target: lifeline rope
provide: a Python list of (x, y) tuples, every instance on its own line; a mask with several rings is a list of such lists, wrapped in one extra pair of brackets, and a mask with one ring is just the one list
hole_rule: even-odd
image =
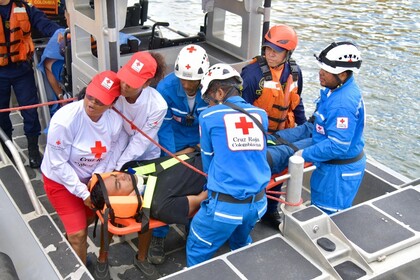
[(23, 110), (36, 108), (46, 106), (47, 106), (56, 104), (67, 103), (71, 102), (78, 99), (76, 98), (71, 98), (67, 99), (61, 100), (47, 102), (43, 103), (18, 107), (8, 108), (4, 109), (0, 109), (0, 113), (8, 112), (17, 111)]
[(162, 146), (148, 135), (145, 133), (140, 129), (131, 121), (124, 116), (119, 110), (114, 107), (111, 108), (117, 113), (126, 121), (130, 124), (132, 129), (138, 131), (150, 141), (161, 149), (166, 153), (172, 157), (176, 159), (181, 163), (198, 173), (206, 177), (207, 177), (207, 174), (193, 166), (181, 159), (177, 156)]
[[(119, 110), (114, 107), (111, 108), (122, 117), (126, 121), (131, 125), (131, 128), (139, 132), (150, 141), (172, 157), (176, 159), (181, 163), (198, 173), (206, 177), (207, 177), (207, 174), (188, 163), (181, 159), (177, 156), (162, 146), (148, 135), (138, 128), (135, 124), (122, 114)], [(5, 109), (0, 109), (0, 113), (16, 111), (29, 109), (58, 104), (71, 102), (77, 100), (76, 96), (75, 98), (71, 98), (62, 100), (53, 101), (37, 104), (25, 106), (9, 108)], [(268, 190), (266, 190), (267, 198), (275, 200), (286, 205), (295, 206), (300, 206), (303, 202), (302, 198), (298, 203), (291, 203), (279, 198), (269, 195), (270, 194), (286, 194), (286, 192), (279, 192)]]

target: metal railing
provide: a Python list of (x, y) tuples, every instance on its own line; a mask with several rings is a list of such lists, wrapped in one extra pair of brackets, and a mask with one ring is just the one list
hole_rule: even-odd
[[(29, 177), (27, 173), (21, 158), (18, 151), (12, 141), (8, 137), (4, 131), (0, 127), (0, 137), (1, 139), (9, 150), (14, 159), (15, 165), (27, 191), (29, 197), (37, 215), (41, 215), (43, 212)], [(10, 160), (3, 149), (3, 148), (0, 144), (0, 154), (1, 158), (6, 164), (10, 164)]]

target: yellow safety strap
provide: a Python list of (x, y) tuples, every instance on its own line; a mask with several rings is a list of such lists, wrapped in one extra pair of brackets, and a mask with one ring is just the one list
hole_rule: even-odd
[(158, 177), (149, 175), (147, 180), (145, 192), (143, 198), (143, 208), (148, 208), (150, 209), (154, 191), (155, 189), (157, 178)]

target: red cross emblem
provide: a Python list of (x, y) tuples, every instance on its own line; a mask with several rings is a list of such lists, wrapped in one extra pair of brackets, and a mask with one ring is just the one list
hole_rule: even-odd
[(59, 141), (58, 139), (56, 142), (56, 145), (60, 145), (61, 143), (60, 139)]
[(95, 158), (101, 158), (102, 154), (106, 152), (106, 147), (102, 145), (101, 141), (96, 141), (95, 143), (95, 147), (91, 147), (91, 151), (94, 155), (95, 153)]
[(190, 69), (191, 67), (188, 63), (186, 66), (186, 69)]
[(186, 49), (190, 52), (188, 53), (191, 53), (197, 50), (194, 46), (192, 46)]
[(242, 129), (242, 133), (245, 135), (249, 134), (249, 129), (254, 127), (253, 122), (247, 122), (245, 117), (240, 117), (240, 122), (235, 123), (235, 127), (238, 129)]
[(346, 120), (342, 119), (340, 121), (342, 124), (346, 122), (344, 121)]

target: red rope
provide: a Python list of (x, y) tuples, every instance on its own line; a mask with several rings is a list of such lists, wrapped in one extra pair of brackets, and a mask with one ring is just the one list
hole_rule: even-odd
[(47, 102), (43, 103), (18, 107), (8, 108), (4, 109), (0, 109), (0, 113), (8, 112), (17, 111), (23, 110), (36, 108), (40, 107), (47, 106), (55, 104), (68, 103), (78, 99), (76, 98), (70, 98), (68, 99), (60, 100)]
[(198, 173), (206, 177), (207, 177), (207, 174), (188, 163), (181, 159), (177, 156), (162, 146), (156, 141), (140, 129), (130, 120), (122, 114), (119, 110), (114, 107), (111, 108), (116, 112), (126, 121), (130, 124), (132, 129), (137, 131), (139, 132), (150, 141), (161, 149), (166, 153), (172, 157), (176, 159), (181, 163)]

